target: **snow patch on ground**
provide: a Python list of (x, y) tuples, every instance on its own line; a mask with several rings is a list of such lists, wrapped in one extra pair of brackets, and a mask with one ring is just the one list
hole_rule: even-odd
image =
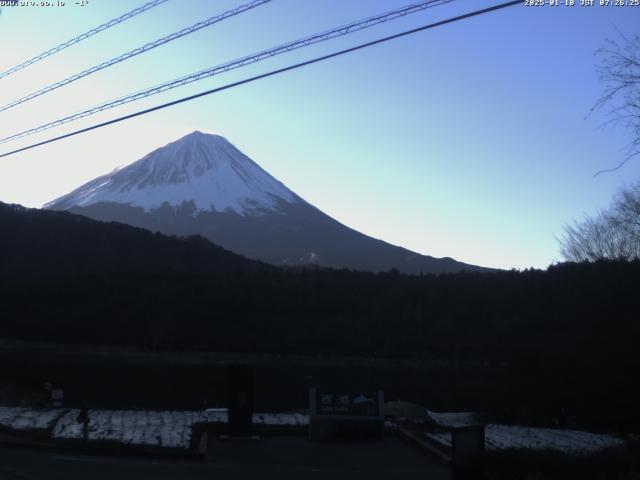
[(309, 416), (297, 413), (289, 414), (279, 414), (257, 413), (253, 415), (253, 425), (278, 426), (309, 426)]
[(77, 421), (77, 419), (81, 411), (77, 409), (72, 409), (66, 413), (57, 421), (52, 434), (54, 438), (82, 438), (82, 424)]
[[(191, 443), (192, 427), (195, 423), (228, 423), (228, 412), (223, 409), (213, 409), (206, 411), (151, 411), (129, 410), (89, 410), (88, 441), (111, 441), (124, 444), (187, 449)], [(619, 436), (578, 431), (490, 424), (485, 429), (485, 443), (487, 451), (493, 452), (511, 449), (558, 452), (573, 455), (587, 455), (607, 449), (623, 448), (626, 443)], [(78, 420), (80, 409), (42, 409), (0, 406), (0, 426), (20, 431), (52, 429), (52, 438), (78, 440), (83, 438), (83, 425)], [(305, 427), (309, 425), (309, 415), (297, 413), (254, 413), (253, 420), (254, 425), (272, 426)], [(477, 423), (477, 415), (470, 413), (442, 413), (428, 412), (429, 416), (444, 429)], [(446, 448), (451, 448), (451, 432), (424, 433), (429, 438)]]
[[(572, 455), (589, 455), (607, 449), (613, 449), (622, 448), (625, 444), (624, 440), (614, 435), (589, 433), (581, 431), (526, 427), (505, 425), (488, 424), (485, 431), (485, 445), (487, 452), (511, 449), (542, 451), (550, 451)], [(439, 432), (437, 433), (424, 433), (427, 437), (447, 448), (452, 446), (451, 432)]]
[[(252, 422), (254, 425), (273, 426), (286, 426), (295, 427), (297, 426), (304, 427), (309, 425), (309, 416), (304, 414), (296, 413), (253, 413)], [(228, 423), (228, 414), (226, 410), (222, 409), (211, 409), (206, 411), (207, 418), (207, 422), (212, 423)]]
[(0, 426), (11, 428), (15, 430), (33, 430), (46, 429), (51, 427), (57, 417), (61, 415), (64, 410), (60, 409), (33, 409), (21, 407), (8, 407), (0, 406)]
[[(181, 411), (146, 411), (124, 410), (89, 410), (89, 416), (88, 437), (89, 441), (111, 441), (125, 444), (153, 446), (184, 449), (188, 448), (190, 443), (193, 424), (206, 421), (205, 412)], [(83, 439), (83, 425), (77, 421), (79, 410), (71, 410), (58, 421), (53, 431), (54, 438), (69, 439)]]
[(440, 413), (427, 410), (427, 416), (439, 426), (443, 428), (456, 428), (480, 424), (480, 414), (473, 412), (452, 412)]
[(6, 427), (10, 427), (15, 418), (16, 418), (23, 412), (27, 410), (25, 408), (17, 407), (0, 407), (0, 426)]

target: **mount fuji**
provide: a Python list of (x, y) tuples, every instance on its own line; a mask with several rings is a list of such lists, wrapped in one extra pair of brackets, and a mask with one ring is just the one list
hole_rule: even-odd
[(367, 236), (341, 224), (301, 198), (222, 137), (196, 131), (152, 152), (128, 166), (99, 177), (69, 193), (45, 205), (45, 209), (66, 210), (104, 221), (116, 221), (167, 234), (183, 236), (198, 234), (227, 249), (253, 259), (257, 259), (281, 266), (316, 264), (321, 266), (369, 271), (386, 271), (393, 268), (406, 273), (438, 273), (485, 269), (448, 258), (436, 258), (416, 253)]

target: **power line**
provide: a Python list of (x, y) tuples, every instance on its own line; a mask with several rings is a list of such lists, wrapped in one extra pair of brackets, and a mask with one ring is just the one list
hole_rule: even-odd
[(64, 79), (0, 107), (0, 112), (4, 111), (66, 85), (99, 71), (129, 59), (172, 41), (239, 14), (271, 1), (273, 0), (253, 0), (248, 3), (205, 20), (161, 38), (130, 51)]
[(436, 6), (450, 2), (454, 0), (426, 0), (345, 25), (256, 53), (173, 80), (99, 105), (63, 118), (0, 139), (0, 144), (26, 137), (94, 114), (194, 82), (222, 73), (267, 59), (280, 54), (345, 35)]
[(169, 0), (153, 0), (143, 5), (120, 16), (105, 23), (71, 39), (36, 56), (20, 64), (0, 73), (0, 79), (1, 79), (56, 53), (64, 49), (80, 42), (109, 28), (125, 21), (168, 1)]
[(392, 35), (312, 59), (241, 80), (232, 83), (150, 108), (120, 117), (88, 127), (56, 137), (24, 147), (5, 153), (0, 155), (0, 159), (20, 152), (51, 143), (83, 133), (127, 120), (139, 116), (202, 97), (276, 75), (343, 55), (419, 32), (509, 7), (522, 4), (522, 0), (515, 0), (478, 10)]

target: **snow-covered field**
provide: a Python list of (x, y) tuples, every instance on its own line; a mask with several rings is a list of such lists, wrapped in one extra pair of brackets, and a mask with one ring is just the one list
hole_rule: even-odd
[[(152, 411), (130, 410), (89, 410), (88, 441), (111, 441), (124, 444), (183, 449), (189, 448), (193, 424), (202, 422), (225, 423), (229, 420), (226, 410), (216, 409), (207, 411)], [(498, 451), (512, 449), (559, 452), (574, 455), (586, 455), (606, 449), (624, 447), (624, 440), (614, 435), (588, 433), (583, 431), (551, 429), (489, 424), (485, 431), (485, 443), (487, 451)], [(59, 439), (83, 439), (83, 424), (77, 421), (80, 411), (76, 409), (41, 409), (0, 406), (0, 427), (23, 431), (52, 429), (52, 437)], [(256, 413), (253, 417), (253, 424), (267, 426), (306, 427), (309, 423), (308, 415), (297, 413)], [(428, 412), (429, 416), (443, 428), (462, 426), (477, 422), (477, 415), (469, 413), (442, 413)], [(447, 448), (451, 448), (451, 432), (425, 433), (429, 438)]]
[[(574, 455), (589, 455), (607, 449), (623, 448), (625, 441), (615, 435), (597, 434), (582, 431), (524, 427), (516, 426), (488, 424), (485, 431), (485, 446), (488, 452), (512, 449), (543, 451), (549, 451)], [(446, 447), (450, 449), (452, 441), (450, 432), (441, 432), (439, 433), (424, 433), (428, 437)]]
[[(189, 447), (193, 423), (207, 421), (204, 412), (152, 411), (117, 410), (89, 410), (89, 420), (88, 437), (89, 441), (112, 441), (124, 444), (154, 446), (185, 449)], [(63, 439), (81, 439), (83, 435), (82, 424), (77, 421), (80, 410), (74, 409), (68, 411), (57, 423), (53, 431), (53, 437)]]
[[(99, 441), (108, 441), (131, 445), (135, 445), (183, 449), (189, 448), (193, 424), (206, 422), (215, 423), (227, 423), (228, 415), (226, 410), (214, 409), (207, 411), (152, 411), (130, 410), (89, 410), (88, 440), (92, 442)], [(0, 426), (20, 431), (52, 428), (52, 439), (83, 439), (83, 424), (77, 421), (81, 410), (75, 409), (37, 409), (21, 407), (0, 407)], [(252, 420), (255, 425), (274, 426), (305, 427), (309, 425), (309, 416), (297, 413), (255, 413)]]
[(15, 430), (34, 430), (50, 428), (58, 417), (63, 414), (64, 409), (36, 409), (20, 407), (12, 407), (0, 406), (0, 426), (11, 428)]

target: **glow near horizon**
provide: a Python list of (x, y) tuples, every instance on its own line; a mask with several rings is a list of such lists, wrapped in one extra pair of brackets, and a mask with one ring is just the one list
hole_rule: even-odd
[[(640, 8), (532, 7), (522, 6), (428, 31), (350, 55), (208, 97), (0, 160), (0, 201), (38, 207), (97, 176), (133, 161), (195, 129), (222, 135), (292, 190), (340, 222), (369, 235), (435, 257), (447, 256), (470, 263), (505, 268), (543, 267), (560, 259), (556, 239), (564, 223), (605, 207), (619, 186), (640, 176), (638, 163), (613, 174), (593, 178), (593, 172), (617, 163), (627, 140), (619, 130), (598, 129), (603, 116), (584, 118), (602, 89), (594, 69), (594, 51), (619, 31), (637, 33)], [(0, 114), (1, 133), (11, 134), (137, 90), (271, 46), (400, 6), (409, 1), (276, 0), (267, 4)], [(0, 81), (2, 104), (151, 40), (243, 3), (239, 1), (173, 0)], [(0, 17), (0, 42), (10, 46), (0, 58), (2, 71), (144, 2), (93, 0), (85, 6), (6, 8)], [(498, 2), (461, 0), (409, 17), (184, 87), (1, 147), (3, 151), (318, 55)]]

